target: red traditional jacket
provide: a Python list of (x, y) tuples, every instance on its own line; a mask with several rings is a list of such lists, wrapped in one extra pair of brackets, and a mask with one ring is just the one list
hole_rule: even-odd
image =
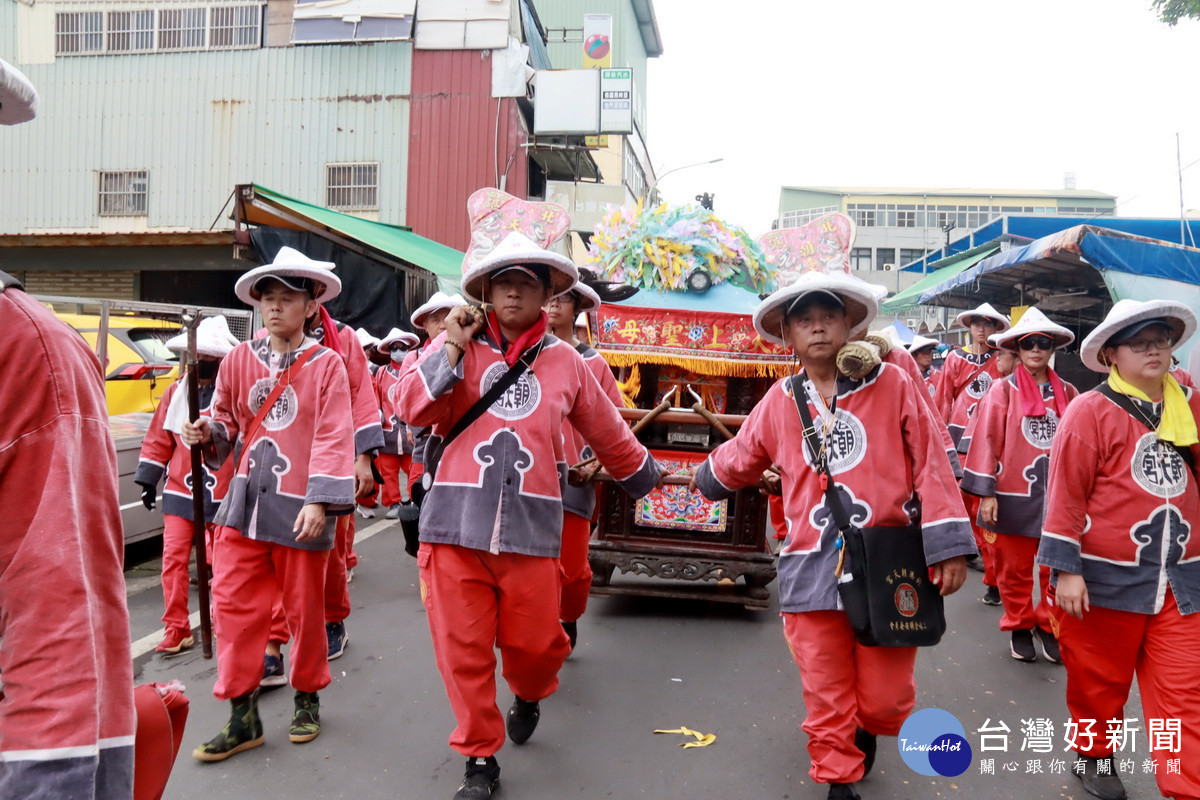
[[(332, 516), (354, 509), (354, 427), (351, 415), (349, 384), (343, 362), (334, 352), (307, 338), (298, 351), (281, 355), (269, 350), (269, 339), (258, 339), (237, 345), (222, 362), (211, 409), (213, 438), (216, 449), (215, 465), (240, 452), (245, 442), (240, 438), (283, 373), (300, 352), (316, 346), (320, 350), (297, 372), (264, 419), (247, 457), (242, 459), (214, 522), (236, 529), (246, 537), (309, 550), (329, 550), (333, 545), (335, 520)], [(301, 508), (308, 503), (327, 503), (327, 523), (320, 538), (307, 542), (296, 542), (293, 527)]]
[[(163, 513), (193, 520), (191, 450), (176, 432), (166, 430), (163, 426), (167, 412), (176, 393), (187, 392), (186, 377), (167, 387), (154, 414), (143, 442), (133, 480), (138, 483), (156, 487), (166, 473), (166, 481), (162, 494)], [(226, 494), (233, 469), (232, 461), (228, 461), (215, 471), (202, 463), (205, 522), (212, 522), (221, 501)], [(215, 387), (214, 383), (200, 385), (200, 415), (208, 418)]]
[[(947, 425), (951, 437), (955, 445), (959, 444), (976, 404), (982, 399), (995, 379), (1000, 377), (993, 350), (979, 356), (962, 349), (955, 349), (948, 354), (936, 386), (935, 403)], [(960, 446), (958, 452), (964, 452)]]
[[(933, 398), (929, 393), (922, 393), (921, 398), (924, 404), (929, 410), (944, 446), (955, 477), (961, 479), (962, 471), (961, 461), (954, 441), (951, 437), (939, 413)], [(896, 347), (891, 349), (889, 353), (883, 360), (902, 368), (916, 385), (925, 386), (925, 379), (912, 355), (905, 348)]]
[[(997, 525), (989, 525), (980, 518), (976, 521), (980, 526), (996, 532), (1037, 538), (1041, 535), (1050, 449), (1059, 422), (1050, 383), (1041, 385), (1046, 410), (1045, 417), (1024, 416), (1015, 377), (1009, 376), (994, 383), (976, 409), (963, 477), (960, 483), (962, 491), (981, 497), (995, 497), (998, 505)], [(1063, 383), (1067, 402), (1073, 401), (1079, 392), (1069, 383)]]
[[(624, 407), (622, 396), (608, 364), (598, 352), (581, 342), (576, 348), (583, 358), (584, 362), (604, 393), (618, 409)], [(585, 518), (590, 519), (595, 509), (596, 501), (596, 488), (594, 484), (578, 487), (568, 484), (564, 485), (562, 498), (564, 510)], [(582, 435), (568, 423), (564, 425), (564, 445), (566, 452), (568, 466), (574, 464), (593, 455), (593, 451)]]
[[(1050, 455), (1048, 495), (1038, 562), (1051, 568), (1084, 576), (1091, 605), (1147, 614), (1161, 611), (1168, 584), (1183, 615), (1200, 611), (1200, 543), (1193, 534), (1200, 519), (1200, 495), (1195, 467), (1190, 468), (1174, 448), (1159, 440), (1147, 426), (1096, 389), (1081, 394), (1068, 409), (1058, 427)], [(1134, 400), (1140, 412), (1157, 425), (1157, 405)], [(1200, 419), (1200, 392), (1184, 388), (1193, 415)], [(1200, 464), (1200, 444), (1189, 447), (1194, 464)]]
[[(431, 433), (430, 426), (415, 426), (406, 420), (407, 435), (411, 437), (412, 441), (411, 449), (413, 462), (423, 464), (425, 451)], [(426, 354), (434, 340), (429, 339), (419, 348), (415, 348), (407, 353), (400, 367), (400, 379), (414, 369), (419, 358)], [(395, 408), (395, 397), (393, 396), (393, 408)]]
[(127, 601), (122, 570), (123, 538), (117, 482), (118, 462), (110, 430), (101, 365), (81, 337), (0, 272), (0, 317), (4, 326), (4, 346), (0, 351), (0, 371), (5, 382), (0, 398), (0, 503), (4, 518), (0, 531), (0, 632), (3, 636), (3, 701), (0, 705), (0, 798), (87, 798), (91, 800), (132, 800), (135, 715)]
[(421, 506), (421, 541), (457, 545), (496, 553), (505, 552), (556, 558), (560, 552), (563, 505), (561, 497), (567, 470), (563, 425), (568, 421), (596, 451), (600, 460), (619, 484), (634, 497), (644, 496), (656, 486), (661, 469), (643, 445), (638, 442), (577, 351), (552, 335), (543, 336), (536, 357), (531, 347), (524, 357), (534, 359), (529, 369), (431, 464), (435, 449), (453, 426), (508, 369), (498, 345), (484, 333), (471, 341), (454, 369), (448, 364), (444, 332), (426, 350), (413, 369), (401, 376), (396, 404), (399, 415), (412, 425), (434, 427), (426, 450), (426, 467), (436, 469), (436, 479)]
[[(382, 448), (384, 444), (384, 435), (381, 427), (380, 408), (376, 398), (369, 368), (369, 362), (354, 330), (349, 326), (339, 322), (337, 331), (341, 348), (344, 355), (346, 372), (349, 384), (354, 430), (354, 449), (356, 455)], [(323, 339), (318, 339), (318, 343), (323, 343)]]
[(374, 375), (375, 392), (379, 401), (384, 441), (382, 452), (394, 454), (411, 454), (413, 448), (408, 436), (407, 427), (395, 411), (395, 396), (402, 371), (402, 365), (392, 362), (379, 368)]
[[(838, 377), (833, 425), (825, 440), (829, 465), (851, 523), (861, 526), (907, 526), (920, 519), (927, 564), (976, 552), (971, 529), (935, 420), (924, 404), (925, 389), (887, 361), (861, 381)], [(779, 381), (770, 388), (732, 440), (719, 446), (697, 470), (696, 485), (710, 500), (728, 497), (737, 489), (756, 484), (764, 470), (773, 463), (781, 466), (784, 509), (788, 532), (778, 560), (781, 611), (798, 612), (837, 609), (839, 605), (835, 576), (837, 528), (806, 444), (792, 388), (798, 385), (808, 395), (813, 384), (801, 374)], [(819, 430), (827, 420), (824, 405), (809, 399), (809, 409)]]

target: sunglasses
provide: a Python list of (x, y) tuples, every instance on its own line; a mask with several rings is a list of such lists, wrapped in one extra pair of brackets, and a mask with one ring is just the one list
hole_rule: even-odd
[(1030, 351), (1035, 349), (1046, 350), (1051, 350), (1054, 348), (1055, 340), (1046, 336), (1028, 336), (1018, 340), (1019, 348), (1024, 351)]

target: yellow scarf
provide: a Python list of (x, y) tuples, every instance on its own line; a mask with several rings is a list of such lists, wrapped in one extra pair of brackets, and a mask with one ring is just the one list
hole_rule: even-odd
[[(1181, 387), (1174, 377), (1167, 373), (1163, 382), (1163, 410), (1156, 434), (1159, 439), (1183, 447), (1197, 444), (1200, 440), (1198, 436), (1197, 423)], [(1149, 402), (1153, 402), (1146, 394), (1124, 380), (1120, 375), (1116, 367), (1112, 366), (1109, 373), (1108, 384), (1113, 390), (1122, 394)]]

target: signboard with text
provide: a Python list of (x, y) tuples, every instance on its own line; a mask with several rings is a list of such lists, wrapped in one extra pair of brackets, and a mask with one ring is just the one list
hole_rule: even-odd
[(600, 133), (633, 133), (633, 87), (632, 70), (627, 68), (610, 68), (601, 70), (600, 87)]

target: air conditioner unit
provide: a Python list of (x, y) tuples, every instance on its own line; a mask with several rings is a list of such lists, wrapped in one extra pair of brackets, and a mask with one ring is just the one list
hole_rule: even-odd
[(917, 318), (908, 318), (904, 321), (906, 326), (910, 329), (915, 331), (919, 327), (921, 320)]
[(882, 267), (884, 271), (891, 271), (896, 269), (896, 263), (884, 263)]

